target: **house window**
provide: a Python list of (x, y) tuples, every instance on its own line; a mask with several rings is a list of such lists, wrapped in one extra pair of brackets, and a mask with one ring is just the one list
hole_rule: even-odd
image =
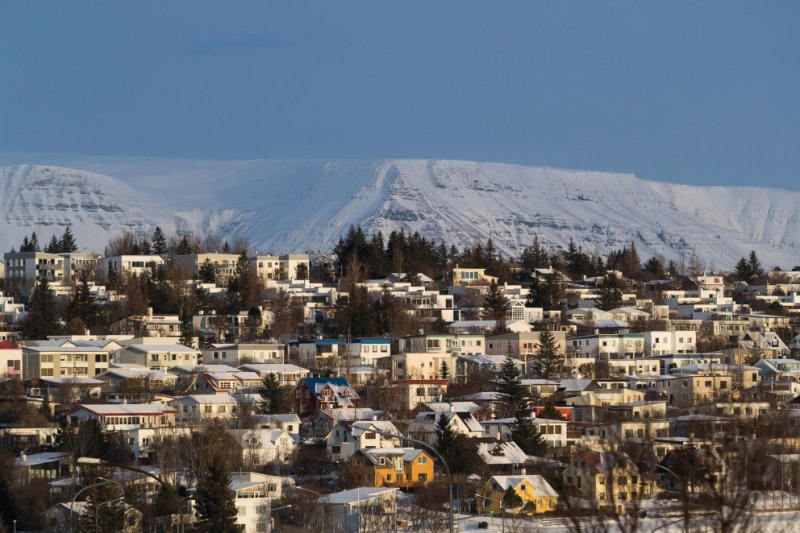
[(421, 474), (418, 474), (418, 481), (423, 482), (427, 481), (427, 474), (423, 473), (419, 473)]
[(418, 462), (420, 464), (427, 464), (427, 457), (419, 457)]

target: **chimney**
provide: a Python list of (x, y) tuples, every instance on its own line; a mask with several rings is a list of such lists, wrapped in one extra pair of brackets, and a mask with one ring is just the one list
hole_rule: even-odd
[(152, 307), (148, 307), (147, 310), (147, 315), (148, 317), (152, 317), (153, 315), (153, 309)]

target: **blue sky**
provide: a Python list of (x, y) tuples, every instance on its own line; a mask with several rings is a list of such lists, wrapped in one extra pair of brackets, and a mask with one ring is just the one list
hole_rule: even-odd
[(800, 190), (800, 30), (800, 2), (521, 1), (517, 2), (428, 1), (268, 2), (143, 1), (131, 2), (38, 0), (34, 2), (4, 2), (0, 8), (0, 151), (220, 158), (312, 157), (329, 158), (451, 158), (633, 172), (644, 178), (696, 184), (764, 185)]

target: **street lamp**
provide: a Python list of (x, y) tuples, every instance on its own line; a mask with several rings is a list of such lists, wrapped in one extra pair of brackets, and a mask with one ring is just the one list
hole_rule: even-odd
[[(313, 490), (298, 486), (293, 487), (297, 490), (300, 490), (316, 495), (319, 501), (323, 496), (322, 494)], [(325, 523), (325, 506), (323, 501), (322, 504), (322, 525), (324, 529)]]
[(113, 480), (103, 480), (103, 481), (84, 487), (77, 492), (73, 497), (70, 503), (70, 516), (69, 520), (70, 524), (70, 531), (73, 531), (73, 522), (74, 504), (78, 496), (82, 493), (92, 488), (93, 488), (110, 484), (114, 484), (118, 486), (122, 491), (123, 495), (125, 490), (124, 486), (120, 482)]
[(449, 532), (454, 533), (454, 517), (453, 500), (454, 502), (453, 483), (452, 476), (448, 465), (442, 456), (434, 447), (423, 441), (415, 439), (402, 435), (390, 433), (373, 427), (373, 430), (380, 435), (390, 438), (395, 438), (405, 440), (421, 446), (430, 451), (441, 461), (448, 478), (449, 490)]
[(270, 530), (271, 532), (274, 528), (273, 524), (273, 520), (271, 517), (272, 512), (283, 509), (291, 508), (293, 504), (287, 504), (289, 505), (279, 506), (281, 507), (271, 508), (270, 506)]

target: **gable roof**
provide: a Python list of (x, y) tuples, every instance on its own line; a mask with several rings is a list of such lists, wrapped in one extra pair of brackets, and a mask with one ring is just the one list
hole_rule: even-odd
[(553, 488), (541, 475), (519, 475), (517, 476), (492, 476), (490, 483), (495, 481), (505, 492), (509, 487), (516, 490), (523, 482), (527, 482), (533, 489), (536, 496), (557, 497), (558, 493)]

